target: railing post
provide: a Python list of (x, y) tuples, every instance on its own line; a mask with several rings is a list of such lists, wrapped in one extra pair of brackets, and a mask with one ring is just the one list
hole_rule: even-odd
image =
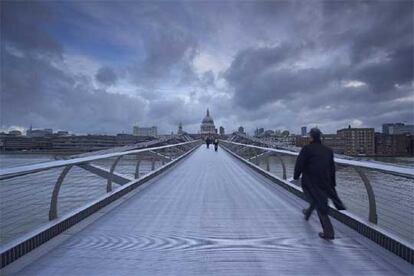
[(270, 171), (270, 155), (267, 155), (266, 158), (266, 169), (269, 173)]
[(107, 181), (107, 192), (111, 192), (112, 190), (112, 176), (116, 166), (117, 166), (117, 165), (119, 161), (123, 156), (123, 155), (119, 156), (118, 156), (112, 165), (110, 169), (110, 175)]
[(235, 145), (234, 149), (232, 149), (232, 151), (239, 155), (240, 155), (240, 152), (239, 151), (243, 150), (244, 147), (242, 146)]
[(260, 152), (256, 149), (254, 149), (255, 153), (255, 156), (252, 158), (254, 158), (254, 162), (258, 167), (260, 163), (260, 161), (258, 157), (258, 152)]
[(155, 169), (155, 157), (152, 157), (151, 164), (151, 170), (154, 171)]
[[(183, 154), (187, 151), (183, 149), (179, 146), (176, 146), (175, 148), (180, 151), (182, 152), (182, 154)], [(178, 156), (182, 155), (179, 153), (176, 155)]]
[(69, 165), (64, 168), (59, 176), (57, 181), (55, 184), (52, 194), (50, 205), (49, 216), (49, 220), (52, 220), (57, 218), (57, 211), (58, 197), (60, 189), (64, 179), (73, 166), (74, 165)]
[(139, 176), (140, 164), (141, 160), (138, 154), (137, 157), (137, 162), (135, 170), (135, 179), (139, 179), (140, 175)]
[(377, 225), (378, 219), (376, 209), (376, 201), (374, 192), (371, 184), (370, 181), (363, 170), (361, 168), (357, 167), (353, 167), (358, 174), (362, 180), (366, 189), (368, 197), (369, 205), (369, 211), (368, 220), (373, 223)]

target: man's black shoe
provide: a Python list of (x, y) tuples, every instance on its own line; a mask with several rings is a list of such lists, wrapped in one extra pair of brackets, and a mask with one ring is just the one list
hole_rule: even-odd
[(336, 209), (339, 210), (346, 210), (346, 206), (338, 199), (334, 200), (333, 198), (332, 200)]
[(325, 234), (321, 232), (320, 231), (319, 236), (320, 238), (328, 240), (333, 240), (334, 238), (334, 236), (325, 236)]

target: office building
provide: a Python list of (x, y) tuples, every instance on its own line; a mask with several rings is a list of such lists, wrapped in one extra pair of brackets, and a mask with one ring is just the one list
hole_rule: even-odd
[(336, 153), (340, 154), (344, 154), (345, 150), (345, 140), (340, 137), (339, 135), (335, 134), (324, 134), (322, 137), (322, 143), (330, 148)]
[(310, 143), (310, 137), (306, 136), (299, 135), (295, 137), (295, 146), (300, 147), (302, 147)]
[(375, 143), (376, 147), (375, 148), (377, 156), (413, 156), (413, 147), (414, 135), (404, 134), (400, 134), (390, 135), (382, 133), (375, 133)]
[(225, 130), (223, 126), (220, 126), (219, 131), (220, 135), (225, 135)]
[(144, 127), (134, 126), (133, 129), (133, 135), (138, 136), (144, 136), (157, 137), (157, 128), (156, 126), (148, 127)]
[(59, 131), (55, 133), (55, 136), (61, 136), (59, 137), (65, 136), (69, 136), (69, 132), (67, 131)]
[(306, 136), (307, 134), (307, 127), (305, 126), (303, 127), (301, 127), (301, 136)]
[(9, 134), (13, 136), (21, 136), (22, 134), (22, 132), (18, 130), (13, 130), (9, 131)]
[(338, 135), (340, 139), (344, 140), (344, 154), (353, 156), (356, 155), (372, 156), (375, 155), (375, 132), (374, 128), (353, 128), (352, 129), (350, 125), (348, 128), (342, 129), (337, 131), (337, 135)]
[(31, 137), (43, 137), (52, 136), (53, 134), (53, 129), (47, 128), (49, 129), (33, 129), (32, 126), (26, 131), (26, 136)]
[(256, 128), (255, 132), (255, 136), (258, 137), (262, 135), (262, 133), (263, 135), (265, 131), (264, 128)]
[(391, 135), (408, 134), (414, 135), (414, 125), (407, 125), (403, 123), (388, 123), (382, 125), (382, 133), (385, 134)]

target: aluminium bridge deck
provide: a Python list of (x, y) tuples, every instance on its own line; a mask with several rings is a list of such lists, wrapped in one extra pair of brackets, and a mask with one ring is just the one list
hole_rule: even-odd
[(333, 241), (322, 240), (316, 235), (321, 229), (315, 214), (308, 223), (302, 219), (301, 209), (306, 205), (303, 201), (279, 187), (223, 151), (215, 152), (202, 146), (175, 167), (155, 178), (116, 202), (100, 211), (7, 267), (4, 272), (10, 273), (15, 272), (20, 275), (253, 275), (409, 275), (414, 273), (413, 266), (397, 257), (338, 222), (333, 221), (337, 238)]

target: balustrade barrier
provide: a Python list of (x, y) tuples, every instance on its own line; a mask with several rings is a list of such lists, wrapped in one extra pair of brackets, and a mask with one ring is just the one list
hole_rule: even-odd
[[(351, 160), (339, 158), (335, 158), (337, 173), (337, 184), (336, 188), (340, 197), (346, 205), (347, 210), (339, 213), (357, 218), (373, 229), (381, 229), (387, 236), (392, 237), (408, 247), (412, 250), (414, 238), (414, 209), (414, 168), (376, 162)], [(267, 173), (273, 176), (289, 190), (293, 189), (304, 198), (300, 185), (300, 181), (292, 181), (295, 163), (298, 152), (234, 142), (226, 140), (220, 140), (220, 145), (235, 156), (253, 165), (257, 166)]]
[(115, 191), (125, 185), (141, 179), (147, 174), (173, 162), (199, 145), (201, 141), (197, 140), (182, 143), (120, 152), (114, 152), (62, 160), (51, 161), (37, 164), (10, 168), (0, 170), (1, 218), (0, 225), (1, 231), (0, 244), (7, 243), (50, 221), (52, 222), (62, 216), (98, 198)]

